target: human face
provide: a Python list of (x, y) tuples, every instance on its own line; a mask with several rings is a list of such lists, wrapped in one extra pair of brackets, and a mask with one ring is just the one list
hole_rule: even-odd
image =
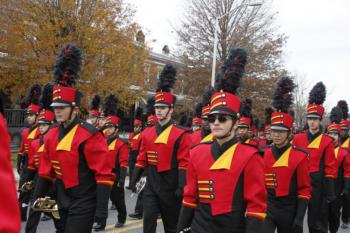
[(310, 130), (313, 131), (318, 131), (320, 129), (320, 125), (321, 121), (320, 118), (307, 118), (307, 123), (309, 127)]
[(134, 128), (134, 133), (140, 133), (141, 131), (141, 125), (136, 125)]
[(97, 117), (90, 117), (88, 120), (89, 123), (93, 125), (96, 125), (97, 121)]
[(108, 137), (112, 136), (118, 132), (118, 129), (117, 128), (113, 126), (110, 126), (106, 128), (106, 132)]
[(271, 128), (271, 136), (272, 140), (275, 145), (283, 147), (288, 141), (289, 132), (288, 131), (280, 130), (272, 130)]
[(99, 128), (103, 128), (103, 127), (105, 123), (105, 118), (103, 117), (104, 118), (99, 118), (98, 120), (98, 124)]
[(30, 114), (27, 114), (27, 121), (29, 125), (35, 125), (36, 121), (36, 114), (32, 113), (28, 113)]
[(168, 107), (170, 106), (156, 106), (155, 108), (155, 112), (157, 117), (159, 121), (159, 122), (163, 122), (166, 121), (171, 118), (171, 113), (172, 115), (173, 109), (171, 108)]
[(347, 129), (342, 129), (340, 132), (340, 137), (342, 138), (346, 138), (348, 135), (349, 130)]
[(249, 138), (248, 137), (248, 128), (246, 127), (238, 127), (237, 132), (238, 136), (243, 139)]
[(39, 127), (40, 134), (42, 134), (42, 135), (46, 133), (47, 132), (49, 128), (49, 124), (39, 124), (38, 128)]
[(328, 135), (333, 139), (335, 143), (338, 142), (339, 138), (339, 134), (332, 132), (328, 133)]
[[(225, 137), (227, 135), (231, 133), (232, 133), (233, 127), (233, 120), (231, 116), (224, 114), (214, 114), (209, 116), (209, 123), (211, 131), (214, 137), (219, 138)], [(214, 118), (214, 122), (213, 120)]]
[(207, 118), (202, 118), (202, 128), (205, 130), (209, 131), (210, 130), (210, 126)]
[(54, 109), (55, 117), (57, 121), (57, 122), (62, 123), (67, 121), (71, 119), (68, 118), (70, 118), (71, 108), (70, 106), (66, 106), (64, 107), (55, 107)]
[(266, 140), (272, 140), (271, 137), (271, 133), (264, 134), (266, 135)]

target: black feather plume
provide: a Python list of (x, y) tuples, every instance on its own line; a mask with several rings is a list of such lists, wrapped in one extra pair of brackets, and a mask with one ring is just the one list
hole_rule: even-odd
[(155, 102), (155, 96), (150, 96), (147, 100), (147, 104), (146, 108), (147, 110), (147, 115), (151, 115), (155, 114), (155, 110), (154, 106)]
[(40, 84), (34, 84), (33, 86), (32, 84), (31, 90), (30, 88), (29, 94), (27, 98), (27, 101), (26, 101), (28, 105), (31, 104), (39, 105), (40, 98), (41, 94), (41, 91), (42, 89)]
[(52, 111), (51, 107), (50, 106), (52, 102), (53, 94), (53, 84), (51, 83), (47, 83), (43, 88), (42, 94), (41, 97), (41, 109), (44, 109)]
[(339, 124), (342, 119), (343, 115), (342, 109), (340, 107), (336, 106), (337, 107), (333, 107), (330, 113), (330, 119), (331, 123), (334, 123)]
[(98, 110), (101, 102), (101, 99), (99, 95), (95, 95), (92, 100), (91, 102), (90, 109), (93, 110)]
[(278, 80), (276, 89), (273, 95), (273, 100), (272, 104), (275, 109), (282, 112), (288, 113), (288, 111), (290, 107), (293, 103), (293, 93), (292, 93), (295, 87), (295, 85), (292, 79), (288, 77), (283, 77)]
[(195, 107), (195, 116), (200, 118), (202, 114), (202, 106), (203, 108), (202, 103), (197, 103)]
[(159, 91), (161, 90), (165, 92), (171, 92), (171, 89), (173, 89), (175, 84), (176, 78), (176, 72), (177, 74), (176, 68), (172, 65), (171, 64), (167, 64), (163, 69), (160, 74), (159, 79), (157, 85), (157, 91)]
[(326, 89), (325, 85), (321, 82), (318, 82), (312, 89), (309, 94), (309, 104), (315, 104), (322, 105), (324, 103), (326, 96)]
[(82, 55), (81, 50), (74, 45), (70, 44), (66, 44), (63, 48), (60, 53), (58, 59), (57, 57), (56, 63), (54, 67), (54, 79), (55, 83), (60, 85), (63, 86), (68, 86), (72, 87), (75, 85), (76, 81), (79, 77), (80, 69), (81, 71), (82, 59)]
[(143, 109), (141, 107), (137, 107), (136, 111), (135, 112), (135, 119), (140, 120), (142, 120)]
[(178, 125), (188, 128), (191, 127), (192, 121), (192, 116), (191, 118), (187, 112), (184, 112), (180, 114), (180, 119), (179, 117)]
[(270, 125), (271, 123), (271, 117), (273, 112), (274, 112), (273, 108), (269, 107), (265, 108), (265, 125)]
[(253, 103), (251, 99), (250, 98), (246, 98), (243, 102), (242, 104), (241, 115), (241, 116), (251, 118), (252, 116), (252, 105)]
[(338, 101), (337, 105), (342, 111), (342, 117), (343, 119), (347, 119), (349, 114), (349, 110), (347, 102), (345, 100), (341, 100), (339, 101)]
[(118, 114), (118, 101), (117, 97), (113, 94), (111, 94), (106, 97), (105, 97), (103, 105), (104, 113), (105, 116), (114, 115), (112, 116), (117, 116)]
[(202, 106), (206, 106), (210, 104), (211, 97), (214, 93), (215, 91), (213, 87), (211, 86), (210, 85), (204, 93), (202, 99)]
[(236, 94), (237, 91), (240, 86), (241, 78), (243, 77), (245, 69), (245, 66), (247, 62), (247, 53), (244, 49), (236, 48), (230, 50), (229, 56), (225, 61), (221, 68), (221, 74), (219, 79), (217, 83), (216, 90), (218, 91), (222, 90), (226, 92), (230, 92), (234, 94)]
[(260, 118), (256, 118), (254, 121), (254, 125), (257, 130), (260, 131), (261, 131), (263, 127), (259, 119)]

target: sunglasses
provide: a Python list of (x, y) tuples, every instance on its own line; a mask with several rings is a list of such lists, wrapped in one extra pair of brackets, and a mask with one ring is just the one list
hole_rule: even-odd
[(228, 115), (218, 114), (216, 115), (209, 115), (208, 118), (208, 122), (210, 123), (214, 123), (217, 119), (219, 122), (220, 123), (225, 123), (230, 117)]

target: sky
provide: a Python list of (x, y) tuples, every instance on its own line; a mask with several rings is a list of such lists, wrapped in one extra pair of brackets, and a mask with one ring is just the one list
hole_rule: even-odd
[[(288, 36), (288, 40), (286, 45), (283, 60), (288, 70), (304, 79), (309, 91), (316, 82), (323, 81), (327, 88), (327, 97), (325, 107), (329, 109), (336, 105), (337, 101), (344, 98), (350, 104), (350, 12), (350, 0), (272, 0), (272, 11), (277, 12), (275, 24), (279, 27), (279, 31)], [(128, 3), (132, 4), (136, 9), (135, 20), (145, 29), (146, 35), (146, 40), (155, 52), (160, 52), (163, 46), (167, 43), (171, 50), (176, 48), (176, 43), (177, 39), (173, 29), (179, 23), (189, 1), (183, 0), (124, 0)]]

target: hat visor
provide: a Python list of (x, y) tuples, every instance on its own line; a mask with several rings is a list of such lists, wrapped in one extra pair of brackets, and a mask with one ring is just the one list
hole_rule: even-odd
[(222, 109), (216, 109), (218, 110), (214, 110), (209, 113), (208, 116), (210, 115), (217, 114), (224, 114), (232, 116), (236, 116), (237, 114), (231, 111), (227, 111)]
[(236, 127), (243, 128), (249, 128), (249, 126), (245, 124), (238, 124), (238, 126)]
[(50, 106), (54, 108), (57, 107), (67, 107), (71, 106), (71, 105), (67, 103), (57, 102), (53, 102)]
[(157, 107), (157, 106), (160, 107), (169, 107), (170, 105), (171, 104), (161, 103), (155, 103), (154, 106)]
[(336, 130), (330, 130), (328, 131), (327, 132), (327, 133), (331, 133), (340, 134), (340, 132)]
[(273, 126), (272, 124), (271, 129), (272, 130), (287, 131), (291, 130), (290, 129), (286, 127), (278, 125)]
[(50, 124), (52, 123), (46, 120), (39, 120), (38, 122), (39, 126), (41, 124)]
[(305, 117), (315, 119), (319, 119), (322, 117), (320, 115), (314, 114), (307, 114), (307, 116)]

